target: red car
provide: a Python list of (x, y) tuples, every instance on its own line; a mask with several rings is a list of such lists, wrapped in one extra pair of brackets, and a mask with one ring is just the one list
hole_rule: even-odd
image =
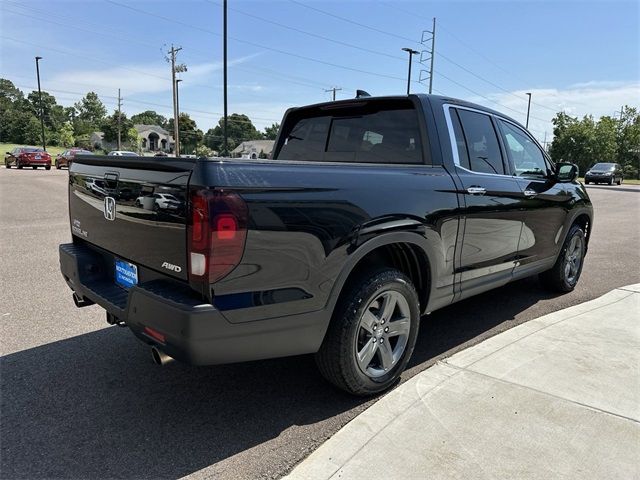
[(69, 168), (76, 155), (94, 155), (90, 151), (79, 148), (71, 148), (58, 155), (55, 161), (55, 165), (56, 169), (60, 169), (62, 166)]
[(21, 170), (24, 166), (31, 166), (34, 170), (39, 167), (43, 167), (47, 170), (51, 170), (51, 156), (41, 148), (35, 147), (16, 147), (10, 152), (6, 152), (5, 157), (5, 167), (10, 169), (12, 165)]

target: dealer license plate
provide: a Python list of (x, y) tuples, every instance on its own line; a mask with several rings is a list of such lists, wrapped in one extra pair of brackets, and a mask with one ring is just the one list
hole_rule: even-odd
[(138, 275), (137, 266), (131, 263), (121, 260), (115, 259), (115, 280), (117, 284), (125, 288), (129, 288), (138, 284)]

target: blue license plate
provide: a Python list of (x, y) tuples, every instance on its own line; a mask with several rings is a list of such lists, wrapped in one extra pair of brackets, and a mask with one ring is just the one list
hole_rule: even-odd
[(117, 284), (125, 288), (129, 288), (138, 284), (138, 277), (137, 266), (128, 262), (121, 260), (115, 259), (115, 280)]

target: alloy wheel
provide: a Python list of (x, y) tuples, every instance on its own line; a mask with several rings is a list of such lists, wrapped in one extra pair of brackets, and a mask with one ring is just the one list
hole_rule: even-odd
[(376, 378), (385, 375), (400, 361), (406, 348), (411, 326), (411, 314), (409, 303), (403, 294), (394, 290), (388, 290), (377, 295), (372, 299), (364, 310), (359, 322), (355, 342), (355, 355), (358, 366), (365, 375), (371, 378)]
[(565, 254), (565, 261), (564, 270), (566, 281), (572, 285), (577, 281), (577, 277), (580, 271), (583, 255), (583, 239), (578, 236), (573, 236)]

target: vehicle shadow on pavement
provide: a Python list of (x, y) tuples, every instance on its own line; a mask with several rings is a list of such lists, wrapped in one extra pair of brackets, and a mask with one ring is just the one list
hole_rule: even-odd
[[(162, 368), (152, 364), (148, 350), (136, 341), (128, 330), (114, 327), (5, 356), (1, 360), (1, 397), (2, 451), (0, 469), (2, 478), (177, 478), (199, 470), (276, 437), (292, 426), (314, 423), (350, 410), (366, 401), (336, 391), (326, 384), (316, 372), (312, 357), (308, 356), (224, 366), (196, 368), (174, 363)], [(294, 450), (301, 445), (288, 445)]]
[[(324, 430), (330, 434), (374, 400), (351, 397), (333, 388), (319, 376), (311, 355), (242, 364), (196, 368), (176, 363), (161, 368), (151, 363), (149, 350), (133, 338), (129, 330), (113, 327), (8, 355), (0, 359), (0, 408), (2, 435), (0, 472), (3, 478), (177, 478), (207, 467), (279, 436), (291, 427), (315, 424), (347, 412), (337, 426), (328, 422)], [(449, 307), (423, 318), (418, 343), (404, 380), (470, 341), (477, 341), (498, 325), (505, 323), (505, 330), (516, 315), (544, 297), (544, 292), (534, 279), (521, 281)], [(293, 450), (302, 446), (295, 438), (311, 434), (302, 429), (286, 433), (291, 440), (281, 442), (277, 447)], [(311, 452), (287, 452), (296, 462)], [(234, 478), (225, 471), (224, 478)]]
[(558, 296), (546, 290), (539, 284), (538, 279), (534, 276), (508, 284), (500, 288), (475, 296), (439, 310), (422, 318), (419, 334), (412, 358), (403, 377), (411, 376), (433, 364), (440, 359), (451, 355), (515, 325), (515, 316), (538, 302)]

